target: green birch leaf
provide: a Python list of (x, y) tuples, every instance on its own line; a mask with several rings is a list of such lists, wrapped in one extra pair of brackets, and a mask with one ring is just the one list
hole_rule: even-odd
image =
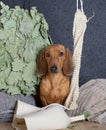
[(19, 72), (14, 72), (12, 71), (6, 80), (6, 83), (9, 85), (13, 85), (11, 86), (18, 84), (18, 81), (21, 80), (21, 73)]
[(30, 21), (28, 21), (24, 20), (20, 22), (20, 28), (19, 29), (22, 34), (28, 34), (32, 32), (33, 28), (33, 26), (34, 26), (32, 22)]
[(45, 30), (48, 30), (48, 25), (44, 17), (43, 16), (41, 20), (43, 21), (40, 21), (44, 24), (42, 24)]
[(35, 86), (31, 84), (29, 84), (33, 87), (30, 87), (26, 85), (24, 86), (23, 93), (26, 94), (27, 92), (28, 95), (33, 94), (34, 96), (35, 92)]
[(6, 13), (9, 9), (9, 6), (5, 5), (1, 0), (0, 4), (2, 8), (0, 12), (2, 13), (6, 11)]
[(36, 7), (32, 7), (30, 11), (30, 13), (33, 19), (34, 17), (35, 19), (35, 14), (37, 14), (37, 10)]
[[(10, 55), (12, 58), (13, 59), (15, 59), (19, 57), (17, 54), (18, 53), (17, 46), (18, 45), (12, 44), (9, 42), (7, 43), (6, 43), (5, 47), (7, 51)], [(13, 48), (14, 48), (14, 49), (13, 50)]]
[(37, 13), (35, 19), (37, 23), (41, 23), (41, 20), (43, 16), (44, 18), (43, 14), (39, 13)]
[(5, 82), (5, 81), (0, 78), (0, 82), (1, 80), (0, 85), (0, 89), (3, 90), (5, 89), (6, 91), (8, 88)]
[(13, 95), (16, 94), (21, 94), (19, 87), (18, 87), (14, 85), (13, 86), (9, 86), (8, 91), (7, 89), (7, 93), (9, 93)]
[(31, 81), (35, 82), (36, 81), (35, 72), (35, 62), (30, 62), (30, 64), (29, 62), (25, 68), (24, 68), (22, 77), (23, 79), (26, 83), (30, 83)]
[(6, 89), (7, 91), (8, 87), (5, 81), (6, 79), (6, 77), (7, 79), (10, 72), (10, 70), (11, 69), (7, 68), (5, 69), (4, 70), (0, 72), (0, 89), (4, 89), (2, 90)]
[(5, 17), (1, 17), (1, 23), (5, 23), (7, 20), (7, 18)]
[(31, 43), (27, 43), (29, 44), (26, 44), (24, 52), (23, 51), (23, 56), (26, 62), (34, 61), (35, 59), (35, 52), (33, 50), (33, 45), (32, 47)]
[(12, 62), (12, 70), (15, 71), (23, 71), (21, 70), (25, 67), (25, 63), (20, 59), (14, 59), (14, 62)]
[(0, 32), (0, 40), (2, 40), (6, 39), (6, 40), (10, 37), (12, 33), (11, 30), (5, 30), (1, 29)]
[(36, 38), (38, 36), (40, 27), (40, 24), (38, 24), (34, 27), (36, 28), (33, 28), (32, 33), (32, 38)]
[(23, 35), (18, 31), (16, 31), (16, 37), (22, 41), (26, 40), (25, 39)]
[(0, 42), (0, 55), (1, 57), (4, 53), (5, 55), (5, 48), (3, 44), (3, 43)]
[(6, 30), (7, 29), (16, 28), (16, 22), (13, 20), (11, 19), (7, 21), (4, 23), (4, 29)]
[(6, 68), (6, 69), (0, 72), (0, 80), (1, 78), (3, 82), (4, 81), (6, 80), (6, 77), (7, 79), (10, 72), (10, 68)]

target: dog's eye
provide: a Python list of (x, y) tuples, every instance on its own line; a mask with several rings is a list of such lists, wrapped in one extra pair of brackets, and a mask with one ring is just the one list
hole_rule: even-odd
[(48, 57), (50, 57), (50, 53), (46, 52), (45, 56)]
[(59, 52), (59, 55), (60, 57), (64, 55), (64, 53), (63, 52)]

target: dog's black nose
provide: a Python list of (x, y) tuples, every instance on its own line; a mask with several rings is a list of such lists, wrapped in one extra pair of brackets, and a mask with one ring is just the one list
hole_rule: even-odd
[(58, 66), (54, 65), (50, 68), (51, 70), (51, 72), (56, 73), (57, 71), (57, 67)]

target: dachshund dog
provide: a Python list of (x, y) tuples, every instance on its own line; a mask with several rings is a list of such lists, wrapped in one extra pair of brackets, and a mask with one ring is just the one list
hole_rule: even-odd
[(39, 93), (40, 99), (42, 103), (43, 106), (50, 105), (48, 104), (55, 103), (64, 104), (65, 100), (68, 95), (70, 91), (70, 85), (69, 76), (71, 75), (72, 71), (72, 57), (71, 53), (68, 48), (66, 48), (61, 44), (51, 44), (53, 45), (49, 45), (42, 50), (40, 52), (37, 57), (37, 67), (38, 73), (42, 78), (40, 84)]

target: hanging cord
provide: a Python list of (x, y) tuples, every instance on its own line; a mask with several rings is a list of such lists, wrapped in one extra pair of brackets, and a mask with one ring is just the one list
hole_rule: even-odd
[(84, 14), (83, 5), (83, 0), (80, 0), (81, 8), (81, 10)]
[(95, 13), (94, 11), (92, 16), (88, 18), (87, 22), (89, 22), (94, 16), (95, 18)]
[(76, 9), (77, 7), (74, 19), (73, 28), (73, 36), (74, 44), (73, 49), (74, 47), (72, 60), (73, 62), (73, 66), (74, 70), (72, 76), (71, 84), (70, 88), (70, 92), (65, 102), (65, 106), (69, 108), (70, 108), (70, 110), (76, 109), (77, 108), (77, 104), (76, 102), (79, 96), (79, 76), (81, 64), (81, 60), (82, 52), (83, 42), (84, 36), (87, 26), (87, 22), (94, 17), (94, 15), (87, 20), (87, 18), (85, 14), (84, 13), (83, 6), (83, 2), (84, 1), (80, 0), (81, 9), (79, 9), (78, 0), (76, 0)]
[(76, 10), (78, 10), (78, 0), (76, 0), (76, 8), (77, 6)]
[[(81, 10), (83, 12), (84, 12), (83, 7), (83, 2), (84, 1), (80, 0)], [(79, 2), (78, 4), (79, 0), (76, 0), (76, 10), (80, 9), (79, 8)]]

